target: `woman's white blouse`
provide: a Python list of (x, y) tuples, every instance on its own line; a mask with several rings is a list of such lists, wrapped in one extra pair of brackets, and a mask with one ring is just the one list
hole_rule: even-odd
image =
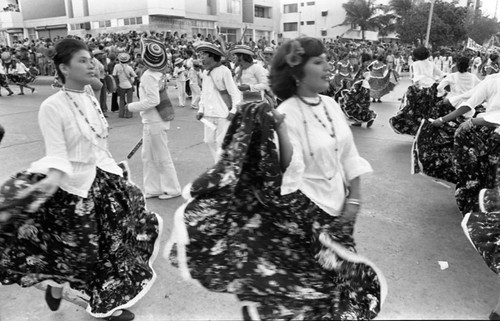
[[(113, 174), (122, 176), (122, 170), (116, 163), (108, 150), (107, 139), (99, 139), (76, 108), (63, 91), (59, 92), (47, 98), (41, 105), (38, 116), (39, 123), (45, 144), (46, 156), (31, 164), (29, 171), (46, 173), (51, 168), (60, 170), (66, 174), (60, 186), (66, 192), (86, 198), (96, 175), (96, 167)], [(78, 105), (98, 134), (104, 137), (108, 126), (106, 120), (99, 117), (97, 109), (99, 105), (95, 97), (88, 91), (84, 93), (67, 92)]]
[[(370, 164), (360, 156), (355, 145), (350, 128), (338, 104), (330, 97), (321, 95), (322, 100), (333, 122), (335, 137), (330, 137), (331, 127), (322, 104), (312, 107), (303, 103), (295, 96), (288, 99), (278, 106), (279, 113), (286, 114), (285, 121), (293, 150), (292, 160), (284, 174), (281, 189), (282, 195), (289, 194), (297, 190), (301, 191), (327, 213), (334, 216), (340, 215), (343, 207), (349, 182), (353, 179), (363, 174), (373, 172)], [(315, 113), (327, 127), (326, 130), (315, 117)]]

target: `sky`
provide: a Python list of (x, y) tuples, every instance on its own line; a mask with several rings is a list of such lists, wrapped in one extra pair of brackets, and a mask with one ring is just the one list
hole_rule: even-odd
[[(495, 13), (495, 8), (498, 2), (497, 16), (497, 20), (500, 16), (500, 0), (481, 0), (482, 4), (482, 10), (485, 15), (491, 17), (492, 19)], [(390, 0), (377, 0), (378, 3), (388, 4)], [(459, 4), (465, 6), (467, 2), (467, 0), (459, 0)], [(444, 0), (447, 1), (451, 2), (451, 0)], [(425, 1), (429, 1), (431, 0), (427, 0)]]

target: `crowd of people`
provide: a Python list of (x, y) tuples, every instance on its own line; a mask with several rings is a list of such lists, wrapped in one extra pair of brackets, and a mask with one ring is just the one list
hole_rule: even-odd
[[(162, 218), (145, 208), (145, 198), (171, 199), (182, 195), (187, 201), (175, 212), (174, 225), (163, 254), (188, 278), (195, 278), (208, 290), (235, 294), (241, 302), (243, 319), (373, 319), (380, 311), (388, 289), (383, 274), (372, 262), (357, 253), (353, 234), (356, 216), (362, 205), (361, 176), (372, 171), (370, 164), (358, 154), (350, 126), (372, 126), (378, 114), (369, 108), (392, 90), (407, 69), (413, 82), (402, 99), (401, 109), (388, 121), (396, 133), (414, 136), (412, 170), (456, 184), (456, 197), (467, 234), (493, 270), (499, 274), (495, 245), (498, 225), (487, 217), (487, 211), (498, 210), (497, 174), (500, 118), (495, 102), (499, 95), (498, 54), (490, 54), (485, 63), (480, 54), (450, 49), (432, 55), (427, 48), (380, 43), (331, 41), (302, 37), (276, 45), (263, 39), (245, 44), (226, 43), (222, 37), (217, 38), (156, 32), (116, 34), (23, 43), (3, 50), (2, 63), (8, 70), (22, 62), (19, 53), (27, 51), (28, 65), (37, 66), (43, 74), (55, 71), (58, 91), (41, 103), (39, 118), (47, 154), (0, 187), (0, 283), (26, 286), (45, 283), (45, 299), (51, 311), (59, 309), (65, 286), (81, 291), (91, 316), (117, 321), (132, 320), (135, 315), (128, 309), (148, 292), (157, 275), (151, 266), (157, 255), (162, 228)], [(175, 115), (174, 106), (181, 108), (189, 105), (204, 127), (204, 140), (215, 164), (182, 190), (168, 146), (168, 131)], [(129, 118), (139, 112), (143, 126), (142, 142), (143, 190), (131, 182), (127, 163), (115, 163), (107, 144), (110, 95), (112, 111), (117, 111), (120, 118)], [(168, 97), (167, 86), (172, 80), (176, 88), (176, 97)], [(489, 319), (500, 319), (500, 307), (495, 307)], [(33, 88), (24, 82), (21, 88)]]

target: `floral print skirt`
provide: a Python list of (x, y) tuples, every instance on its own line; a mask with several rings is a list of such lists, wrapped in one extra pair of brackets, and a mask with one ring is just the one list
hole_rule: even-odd
[[(10, 210), (13, 218), (0, 224), (0, 281), (2, 285), (17, 284), (23, 287), (29, 287), (48, 280), (61, 284), (68, 282), (72, 289), (82, 292), (88, 300), (87, 310), (92, 316), (101, 318), (110, 316), (116, 310), (130, 307), (148, 292), (157, 275), (151, 266), (157, 254), (162, 226), (162, 219), (156, 214), (146, 210), (143, 194), (137, 186), (123, 178), (97, 168), (97, 174), (86, 199), (59, 189), (34, 212)], [(20, 184), (33, 179), (33, 173), (21, 172), (14, 177), (13, 184)]]
[(482, 257), (489, 268), (495, 273), (500, 275), (500, 249), (498, 245), (500, 241), (500, 186), (497, 181), (494, 188), (488, 189), (482, 189), (479, 194), (479, 198), (480, 210), (471, 212), (466, 214), (462, 222), (462, 226), (465, 233), (475, 248)]
[[(442, 127), (434, 127), (429, 120), (423, 119), (413, 142), (412, 149), (412, 163), (411, 174), (421, 173), (431, 177), (443, 180), (455, 184), (456, 182), (456, 175), (453, 161), (454, 145), (454, 138), (455, 132), (459, 125), (465, 119), (461, 118), (455, 121), (446, 122)], [(443, 114), (447, 113), (444, 109)]]
[(346, 222), (340, 217), (331, 216), (322, 210), (300, 191), (283, 196), (280, 192), (281, 174), (276, 146), (273, 139), (275, 124), (270, 107), (252, 104), (242, 107), (243, 114), (237, 113), (226, 135), (221, 160), (187, 187), (191, 199), (176, 212), (175, 225), (165, 253), (174, 265), (179, 267), (184, 276), (194, 278), (211, 291), (235, 293), (241, 301), (255, 302), (261, 319), (302, 319), (306, 320), (337, 319), (372, 319), (378, 314), (386, 293), (386, 282), (381, 272), (371, 263), (356, 253), (353, 235), (353, 222)]
[(357, 123), (369, 122), (375, 119), (378, 115), (372, 110), (370, 110), (370, 89), (362, 86), (363, 82), (362, 80), (355, 82), (350, 90), (343, 90), (341, 96), (339, 100), (339, 104), (348, 119)]
[(485, 126), (473, 126), (469, 128), (462, 125), (456, 131), (454, 143), (454, 156), (453, 160), (457, 179), (455, 194), (457, 204), (462, 214), (479, 211), (479, 204), (478, 197), (480, 190), (484, 188), (489, 189), (496, 186), (497, 174), (497, 169), (500, 157), (500, 135), (494, 132), (494, 128)]
[(437, 84), (435, 84), (428, 88), (423, 88), (413, 85), (409, 86), (402, 103), (402, 105), (397, 114), (389, 119), (389, 122), (393, 130), (398, 134), (403, 134), (415, 136), (421, 123), (422, 119), (426, 119), (431, 118), (435, 119), (446, 114), (442, 114), (442, 108), (438, 106), (438, 103), (441, 99), (437, 97)]
[(374, 99), (379, 99), (390, 92), (395, 88), (395, 84), (390, 80), (390, 77), (392, 73), (391, 69), (390, 71), (388, 71), (386, 76), (382, 78), (376, 77), (370, 77), (368, 81), (370, 85), (370, 96)]

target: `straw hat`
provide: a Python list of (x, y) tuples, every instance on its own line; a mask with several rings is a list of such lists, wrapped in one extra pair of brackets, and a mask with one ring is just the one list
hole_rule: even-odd
[(269, 53), (274, 54), (274, 49), (271, 47), (265, 47), (263, 51), (264, 54)]
[(98, 56), (99, 55), (104, 54), (104, 52), (98, 49), (96, 49), (92, 51), (92, 53), (94, 56)]
[(130, 59), (130, 55), (127, 53), (123, 52), (118, 54), (118, 59), (120, 63), (127, 63)]
[(214, 54), (218, 56), (225, 56), (225, 55), (222, 49), (211, 43), (205, 42), (203, 42), (195, 48), (196, 52), (208, 52)]
[(152, 70), (159, 71), (164, 69), (168, 64), (168, 62), (165, 45), (161, 42), (157, 40), (151, 39), (143, 39), (141, 42), (141, 57), (145, 66)]
[(176, 65), (180, 64), (184, 62), (184, 59), (183, 59), (179, 57), (180, 58), (176, 58), (174, 62), (174, 65)]
[(254, 53), (250, 46), (244, 45), (237, 45), (232, 49), (231, 48), (230, 53), (233, 54), (244, 54), (248, 55), (252, 57), (254, 56)]

